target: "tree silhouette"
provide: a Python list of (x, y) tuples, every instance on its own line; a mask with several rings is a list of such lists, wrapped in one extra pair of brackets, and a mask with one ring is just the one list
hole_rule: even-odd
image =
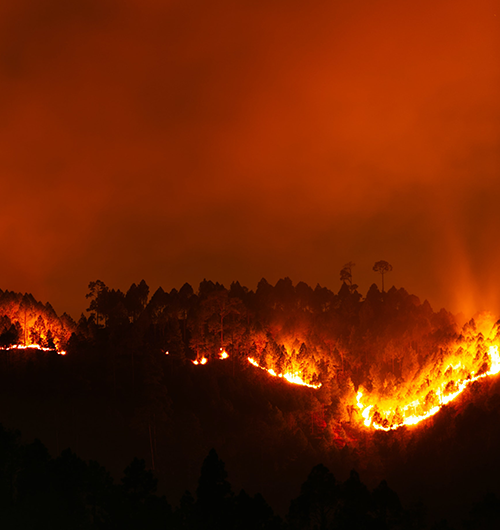
[(90, 293), (86, 294), (86, 298), (90, 299), (90, 304), (87, 311), (96, 313), (95, 314), (96, 325), (99, 326), (99, 316), (102, 316), (104, 311), (104, 300), (107, 293), (109, 291), (107, 286), (101, 280), (97, 280), (89, 283), (88, 289)]
[(350, 476), (342, 485), (340, 489), (340, 495), (342, 499), (342, 503), (341, 508), (338, 514), (338, 526), (344, 529), (359, 528), (357, 529), (368, 528), (371, 518), (369, 513), (370, 503), (370, 494), (367, 488), (361, 481), (359, 475), (355, 470), (351, 470)]
[(388, 272), (392, 271), (392, 265), (391, 265), (386, 261), (382, 260), (375, 263), (373, 269), (375, 272), (379, 272), (381, 274), (382, 278), (382, 292), (384, 292), (384, 275)]
[(234, 514), (233, 527), (239, 530), (253, 530), (257, 529), (262, 530), (277, 530), (281, 528), (279, 517), (275, 516), (272, 509), (263, 498), (261, 494), (257, 493), (254, 497), (251, 497), (242, 489), (239, 494), (235, 497), (235, 510)]
[(353, 262), (348, 262), (348, 263), (344, 265), (340, 272), (340, 280), (345, 284), (347, 284), (351, 292), (355, 290), (358, 286), (352, 282), (352, 269), (355, 265), (355, 263)]
[(9, 317), (4, 315), (0, 322), (0, 347), (7, 347), (19, 343), (21, 336), (22, 330), (19, 322), (12, 323)]
[(372, 491), (372, 514), (379, 523), (381, 527), (388, 527), (386, 528), (396, 527), (396, 528), (402, 524), (403, 516), (403, 510), (397, 493), (390, 489), (385, 480), (384, 480)]
[(295, 529), (311, 529), (326, 530), (330, 528), (334, 517), (337, 504), (339, 501), (339, 490), (333, 475), (324, 465), (320, 464), (312, 469), (306, 481), (302, 486), (300, 496), (291, 501), (288, 517), (290, 528)]
[(149, 292), (149, 288), (145, 281), (143, 279), (137, 286), (134, 282), (127, 292), (125, 296), (125, 306), (133, 322), (137, 319), (146, 306), (148, 299)]
[(222, 530), (231, 526), (231, 510), (233, 497), (233, 493), (230, 484), (227, 480), (227, 475), (224, 462), (220, 460), (215, 449), (211, 449), (208, 455), (203, 462), (197, 490), (197, 499), (195, 507), (199, 528), (211, 529), (216, 528)]

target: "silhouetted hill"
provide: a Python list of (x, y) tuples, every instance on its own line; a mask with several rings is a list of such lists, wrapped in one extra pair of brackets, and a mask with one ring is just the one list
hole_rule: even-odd
[[(417, 427), (384, 432), (364, 427), (355, 401), (358, 388), (374, 393), (400, 387), (407, 377), (419, 378), (429, 364), (436, 367), (454, 348), (472, 345), (480, 362), (486, 348), (473, 321), (461, 330), (447, 311), (434, 312), (429, 304), (399, 288), (382, 294), (374, 285), (365, 297), (343, 286), (338, 294), (285, 279), (272, 286), (262, 279), (254, 293), (235, 282), (229, 289), (205, 280), (196, 292), (188, 285), (168, 293), (160, 289), (150, 297), (146, 282), (131, 286), (127, 294), (109, 288), (100, 282), (91, 282), (89, 317), (82, 316), (77, 324), (56, 315), (27, 295), (1, 294), (0, 319), (4, 319), (4, 335), (14, 326), (19, 344), (26, 335), (34, 343), (41, 314), (45, 330), (50, 329), (58, 348), (68, 351), (66, 356), (57, 355), (57, 349), (36, 352), (10, 348), (14, 341), (6, 341), (0, 360), (0, 421), (8, 428), (20, 428), (26, 441), (41, 438), (55, 457), (67, 446), (85, 460), (97, 460), (118, 477), (134, 456), (143, 459), (159, 480), (159, 489), (175, 505), (186, 489), (195, 491), (200, 467), (209, 450), (214, 446), (230, 472), (229, 478), (236, 491), (243, 488), (251, 495), (259, 493), (284, 516), (312, 467), (322, 462), (341, 483), (349, 479), (353, 467), (371, 491), (385, 478), (408, 508), (421, 500), (428, 510), (429, 521), (446, 517), (455, 527), (487, 492), (499, 495), (496, 477), (498, 465), (500, 394), (497, 378), (485, 379), (470, 385), (459, 398)], [(271, 374), (300, 374), (299, 385)], [(28, 320), (29, 308), (38, 308)], [(250, 356), (262, 369), (249, 363)]]

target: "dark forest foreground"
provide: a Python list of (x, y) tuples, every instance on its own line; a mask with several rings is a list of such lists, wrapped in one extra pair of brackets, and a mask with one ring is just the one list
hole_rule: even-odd
[[(158, 492), (169, 501), (156, 501), (171, 515), (181, 503), (198, 502), (183, 495), (185, 490), (196, 492), (202, 464), (213, 446), (227, 467), (233, 491), (246, 490), (250, 507), (258, 494), (268, 514), (268, 503), (284, 518), (292, 515), (290, 501), (300, 499), (300, 485), (313, 469), (331, 470), (340, 489), (354, 480), (351, 470), (356, 469), (372, 499), (384, 479), (399, 496), (406, 519), (396, 524), (433, 524), (445, 518), (457, 529), (465, 519), (495, 518), (500, 438), (500, 392), (495, 377), (472, 385), (460, 399), (418, 428), (403, 428), (387, 433), (363, 429), (347, 397), (356, 392), (358, 385), (390, 385), (444, 351), (462, 332), (453, 316), (443, 310), (438, 313), (402, 289), (381, 293), (374, 285), (364, 298), (345, 284), (338, 294), (285, 279), (272, 286), (263, 280), (255, 293), (233, 283), (230, 289), (205, 281), (196, 293), (188, 286), (166, 293), (159, 289), (151, 298), (144, 281), (124, 294), (96, 282), (90, 285), (90, 315), (76, 323), (28, 297), (4, 291), (0, 301), (4, 310), (0, 339), (5, 349), (0, 358), (0, 419), (6, 428), (22, 430), (25, 445), (40, 437), (56, 460), (46, 456), (45, 465), (71, 460), (90, 470), (90, 460), (100, 462), (118, 482), (134, 457), (145, 462), (141, 472), (158, 480)], [(277, 371), (299, 366), (306, 380), (323, 384), (319, 390), (291, 384), (254, 367), (246, 359), (251, 355)], [(43, 341), (48, 351), (9, 350), (9, 345), (22, 343), (28, 338)], [(230, 357), (219, 360), (222, 347)], [(206, 357), (205, 366), (192, 363)], [(294, 508), (299, 518), (301, 500)], [(306, 528), (303, 518), (296, 528)], [(472, 508), (483, 501), (485, 508)]]

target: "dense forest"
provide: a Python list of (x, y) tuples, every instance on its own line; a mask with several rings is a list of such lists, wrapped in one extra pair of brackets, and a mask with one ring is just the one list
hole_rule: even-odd
[[(467, 345), (473, 345), (477, 362), (486, 364), (480, 321), (460, 322), (445, 309), (435, 313), (428, 302), (395, 287), (384, 293), (374, 284), (363, 297), (345, 274), (339, 293), (283, 278), (273, 286), (262, 278), (254, 292), (234, 281), (229, 288), (204, 279), (196, 291), (188, 284), (166, 293), (161, 287), (151, 295), (145, 280), (123, 292), (96, 281), (89, 284), (87, 313), (76, 322), (67, 315), (57, 316), (50, 305), (37, 302), (32, 296), (0, 291), (0, 421), (5, 425), (3, 472), (4, 489), (13, 462), (30, 474), (27, 454), (36, 450), (51, 485), (52, 502), (60, 503), (57, 480), (69, 466), (101, 477), (111, 503), (97, 509), (114, 521), (116, 506), (128, 503), (134, 511), (130, 481), (145, 480), (141, 509), (150, 504), (171, 527), (201, 528), (204, 468), (219, 468), (221, 495), (234, 519), (223, 523), (235, 528), (273, 528), (285, 523), (292, 528), (374, 528), (421, 528), (446, 519), (458, 528), (464, 520), (471, 529), (498, 515), (496, 469), (500, 462), (496, 449), (500, 440), (500, 388), (495, 377), (471, 384), (458, 400), (445, 406), (424, 424), (386, 432), (365, 428), (356, 405), (357, 392), (385, 395), (402, 392), (404, 382), (427, 380), (450, 353), (461, 355)], [(4, 493), (13, 515), (19, 509), (24, 486), (16, 484), (16, 493)], [(360, 494), (364, 509), (351, 507), (351, 488)], [(263, 519), (246, 526), (245, 511), (262, 514)], [(250, 492), (233, 494), (222, 464), (227, 463), (232, 487)], [(17, 442), (9, 429), (21, 429), (24, 439)], [(85, 518), (98, 508), (87, 501)], [(298, 384), (274, 376), (293, 374)], [(353, 524), (350, 510), (366, 519)], [(267, 502), (284, 518), (274, 516)], [(321, 518), (313, 524), (311, 510)], [(44, 448), (35, 438), (41, 439), (54, 458)], [(110, 476), (122, 482), (115, 486)]]

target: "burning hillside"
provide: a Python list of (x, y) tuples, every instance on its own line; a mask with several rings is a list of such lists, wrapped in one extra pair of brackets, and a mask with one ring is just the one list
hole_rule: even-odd
[(332, 431), (340, 424), (387, 431), (417, 424), (436, 414), (442, 406), (454, 400), (472, 383), (500, 371), (500, 331), (492, 315), (482, 315), (459, 330), (452, 315), (443, 310), (435, 314), (427, 302), (422, 303), (402, 289), (381, 293), (374, 284), (364, 299), (353, 289), (344, 284), (338, 295), (318, 286), (314, 290), (300, 282), (296, 287), (286, 278), (272, 287), (263, 279), (254, 293), (234, 283), (229, 291), (218, 284), (202, 283), (196, 295), (189, 286), (168, 294), (159, 289), (148, 303), (145, 283), (125, 295), (109, 289), (100, 282), (91, 282), (91, 318), (76, 327), (68, 317), (57, 318), (51, 307), (40, 304), (29, 296), (3, 292), (0, 302), (2, 309), (0, 339), (2, 349), (24, 349), (55, 350), (62, 354), (73, 329), (81, 337), (94, 335), (100, 328), (148, 326), (159, 348), (173, 357), (190, 359), (196, 367), (228, 359), (243, 365), (258, 368), (271, 377), (311, 389), (328, 388), (329, 396), (325, 416)]
[[(342, 334), (335, 338), (328, 336), (330, 330), (322, 330), (326, 340), (312, 342), (310, 330), (305, 334), (303, 324), (297, 328), (295, 338), (278, 319), (273, 321), (273, 334), (256, 333), (253, 337), (253, 352), (245, 358), (252, 365), (263, 370), (270, 376), (284, 379), (290, 383), (316, 389), (326, 383), (333, 388), (350, 422), (366, 428), (389, 431), (404, 426), (416, 425), (436, 414), (442, 407), (455, 399), (471, 384), (488, 376), (496, 375), (500, 370), (500, 331), (492, 315), (484, 314), (466, 324), (462, 330), (458, 330), (451, 316), (444, 311), (434, 315), (427, 303), (423, 305), (402, 290), (393, 290), (385, 295), (372, 288), (367, 298), (359, 303), (358, 319), (351, 327), (348, 341)], [(196, 360), (193, 364), (206, 364), (211, 356), (205, 351), (200, 361)], [(393, 322), (382, 318), (384, 312), (392, 313)], [(425, 324), (421, 321), (422, 308), (428, 315)], [(371, 349), (366, 339), (371, 335), (373, 342)], [(332, 417), (332, 421), (337, 422), (344, 419)], [(352, 302), (355, 296), (350, 293)]]
[[(30, 308), (20, 305), (24, 296), (8, 294), (1, 334), (6, 353), (1, 355), (0, 383), (4, 423), (49, 440), (56, 455), (65, 446), (82, 448), (90, 458), (115, 460), (117, 445), (135, 452), (153, 468), (188, 476), (191, 462), (210, 445), (220, 448), (240, 471), (258, 481), (261, 470), (274, 475), (277, 492), (296, 473), (298, 466), (323, 460), (341, 476), (354, 466), (375, 477), (378, 473), (407, 476), (409, 463), (424, 482), (451, 474), (455, 462), (468, 460), (471, 473), (479, 467), (483, 449), (496, 454), (500, 435), (497, 419), (500, 412), (500, 386), (493, 375), (500, 369), (498, 325), (493, 317), (484, 314), (461, 327), (446, 310), (434, 312), (429, 304), (399, 288), (382, 293), (374, 285), (365, 296), (343, 285), (338, 295), (322, 287), (311, 288), (285, 279), (272, 286), (263, 280), (254, 293), (234, 283), (230, 289), (205, 281), (196, 293), (189, 285), (167, 293), (160, 289), (150, 298), (145, 287), (124, 294), (99, 285), (89, 308), (90, 316), (79, 319), (72, 336), (61, 320), (50, 319), (45, 306), (30, 318)], [(67, 345), (66, 358), (44, 353), (51, 333), (56, 346)], [(35, 325), (41, 315), (47, 330), (37, 346)], [(96, 454), (95, 439), (101, 440), (103, 454)]]
[(424, 366), (410, 379), (401, 381), (388, 392), (386, 388), (373, 389), (370, 393), (365, 393), (361, 386), (355, 399), (365, 426), (385, 430), (396, 429), (404, 425), (415, 425), (434, 415), (445, 405), (457, 398), (470, 384), (485, 377), (498, 374), (500, 370), (500, 357), (499, 353), (500, 335), (497, 325), (491, 320), (490, 332), (485, 336), (480, 331), (476, 333), (470, 326), (465, 329), (455, 344), (437, 358), (434, 364)]
[[(500, 336), (499, 325), (489, 316), (482, 315), (481, 320), (482, 331), (477, 331), (474, 321), (465, 326), (463, 332), (454, 344), (434, 359), (434, 363), (423, 366), (412, 374), (407, 380), (401, 380), (390, 388), (384, 383), (380, 388), (373, 387), (369, 393), (361, 385), (358, 389), (355, 404), (359, 412), (359, 418), (364, 426), (387, 431), (401, 427), (415, 425), (433, 416), (445, 405), (453, 401), (472, 383), (488, 376), (497, 375), (500, 371), (500, 356), (499, 352)], [(290, 383), (316, 389), (321, 387), (321, 383), (312, 384), (305, 381), (303, 373), (297, 372), (276, 373), (275, 369), (262, 367), (253, 357), (247, 357), (248, 362), (254, 366), (263, 370), (273, 377), (282, 378)], [(203, 357), (200, 361), (192, 361), (195, 365), (208, 363), (207, 357)], [(352, 410), (354, 403), (352, 402), (346, 406)], [(226, 359), (227, 355), (219, 358)]]
[(0, 350), (53, 351), (63, 355), (66, 353), (64, 348), (76, 326), (72, 319), (66, 314), (58, 317), (50, 304), (43, 304), (37, 301), (29, 294), (22, 295), (14, 292), (0, 290)]

